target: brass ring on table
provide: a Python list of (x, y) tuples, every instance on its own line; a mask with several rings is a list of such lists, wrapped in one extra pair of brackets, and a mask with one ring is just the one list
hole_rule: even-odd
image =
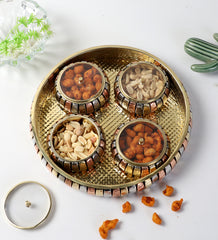
[[(4, 203), (4, 212), (7, 219), (10, 224), (15, 227), (21, 229), (33, 229), (40, 225), (42, 223), (47, 219), (49, 214), (51, 210), (52, 204), (52, 199), (50, 194), (47, 188), (43, 185), (35, 181), (25, 181), (16, 185), (10, 190), (9, 191), (6, 196)], [(43, 188), (46, 192), (49, 198), (49, 206), (46, 214), (38, 223), (34, 225), (29, 227), (25, 227), (18, 225), (12, 221), (8, 215), (7, 214), (6, 207), (6, 203), (8, 198), (13, 191), (19, 187), (23, 185), (28, 184), (28, 183), (32, 183), (37, 184)], [(27, 202), (31, 203), (27, 200), (26, 202)]]

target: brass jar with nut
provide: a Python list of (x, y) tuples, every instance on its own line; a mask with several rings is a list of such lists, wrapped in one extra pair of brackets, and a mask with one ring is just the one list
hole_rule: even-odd
[(114, 159), (115, 164), (125, 173), (130, 177), (141, 177), (145, 176), (149, 174), (161, 166), (168, 158), (170, 150), (169, 147), (169, 141), (166, 135), (159, 125), (149, 120), (141, 119), (129, 121), (127, 124), (123, 124), (116, 130), (113, 142), (112, 143), (112, 152)]
[(48, 146), (51, 157), (57, 164), (69, 173), (81, 172), (83, 173), (93, 169), (95, 165), (100, 163), (105, 149), (105, 141), (100, 127), (98, 123), (94, 120), (85, 116), (79, 115), (68, 115), (60, 120), (56, 123), (54, 125), (47, 140), (48, 142)]
[(135, 63), (128, 64), (122, 71), (120, 71), (116, 78), (114, 87), (115, 91), (115, 95), (118, 102), (120, 106), (121, 106), (130, 113), (136, 116), (143, 116), (150, 113), (155, 111), (160, 108), (164, 105), (166, 101), (170, 91), (168, 78), (165, 72), (161, 67), (156, 65), (149, 62), (139, 62)]
[(70, 64), (63, 68), (58, 75), (55, 83), (56, 97), (62, 106), (69, 112), (77, 114), (90, 114), (94, 113), (104, 106), (108, 102), (110, 89), (106, 74), (95, 64), (83, 61)]

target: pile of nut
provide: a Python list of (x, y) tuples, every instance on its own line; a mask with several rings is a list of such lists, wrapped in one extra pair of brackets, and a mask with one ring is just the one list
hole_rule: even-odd
[(158, 96), (162, 91), (165, 83), (162, 75), (157, 69), (151, 66), (144, 64), (138, 65), (127, 70), (122, 78), (122, 85), (124, 89), (125, 92), (132, 98), (136, 100), (142, 101), (146, 101), (150, 99), (152, 99)]
[(76, 160), (84, 159), (91, 155), (95, 150), (97, 146), (99, 141), (99, 137), (96, 133), (96, 130), (94, 126), (91, 122), (86, 119), (82, 119), (84, 120), (76, 121), (70, 121), (63, 124), (53, 136), (53, 145), (58, 155), (63, 158), (70, 161), (78, 161)]
[(137, 123), (126, 127), (121, 134), (119, 140), (119, 145), (121, 150), (126, 157), (131, 160), (138, 163), (147, 163), (159, 157), (163, 149), (163, 137), (161, 133), (157, 128), (152, 125), (148, 123)]
[(68, 97), (77, 100), (86, 100), (90, 98), (96, 94), (102, 87), (102, 77), (100, 73), (96, 68), (84, 63), (85, 64), (78, 64), (73, 67), (66, 70), (63, 74), (60, 81), (60, 84), (63, 91)]

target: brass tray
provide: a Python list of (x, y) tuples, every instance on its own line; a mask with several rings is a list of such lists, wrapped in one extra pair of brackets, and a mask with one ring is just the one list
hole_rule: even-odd
[[(130, 47), (118, 46), (100, 46), (81, 51), (72, 55), (65, 59), (52, 69), (42, 82), (37, 91), (32, 104), (31, 113), (30, 128), (35, 147), (42, 161), (51, 173), (72, 187), (97, 196), (112, 196), (117, 197), (122, 196), (130, 192), (140, 191), (148, 187), (157, 180), (160, 180), (173, 169), (186, 147), (190, 136), (191, 124), (191, 115), (189, 99), (185, 90), (182, 84), (175, 74), (166, 64), (156, 57), (144, 51)], [(56, 76), (63, 67), (73, 62), (84, 61), (95, 63), (105, 71), (109, 79), (110, 85), (110, 98), (109, 105), (103, 109), (94, 116), (101, 125), (106, 141), (106, 151), (103, 158), (103, 162), (93, 170), (84, 174), (70, 174), (65, 171), (54, 163), (50, 157), (47, 148), (47, 143), (46, 139), (52, 126), (57, 120), (66, 115), (66, 113), (56, 99), (54, 92), (54, 84)], [(113, 162), (111, 150), (111, 145), (115, 131), (121, 124), (129, 121), (131, 116), (116, 103), (113, 86), (116, 76), (120, 70), (128, 64), (137, 61), (146, 61), (159, 63), (166, 72), (169, 78), (171, 90), (166, 104), (159, 110), (145, 117), (158, 123), (164, 130), (169, 137), (171, 153), (168, 160), (160, 167), (145, 177), (137, 178), (130, 178), (123, 174)]]

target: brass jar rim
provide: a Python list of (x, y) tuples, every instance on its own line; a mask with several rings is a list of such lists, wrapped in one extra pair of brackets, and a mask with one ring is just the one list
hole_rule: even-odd
[[(54, 153), (55, 157), (59, 159), (63, 162), (74, 163), (79, 163), (88, 160), (99, 147), (100, 145), (100, 140), (101, 132), (94, 120), (86, 116), (80, 115), (76, 115), (72, 114), (67, 116), (66, 116), (54, 124), (50, 132), (49, 141), (52, 153)], [(57, 131), (59, 127), (64, 126), (62, 125), (66, 122), (69, 122), (70, 120), (74, 120), (78, 121), (82, 119), (85, 119), (89, 121), (95, 127), (98, 137), (98, 141), (97, 145), (92, 153), (85, 158), (77, 160), (74, 161), (74, 160), (71, 161), (60, 156), (56, 151), (54, 147), (53, 141), (53, 137), (54, 135)]]
[[(140, 119), (133, 120), (127, 123), (120, 128), (118, 133), (116, 137), (116, 148), (118, 153), (124, 161), (130, 164), (131, 165), (141, 167), (146, 167), (152, 165), (153, 165), (163, 158), (163, 157), (167, 151), (168, 145), (168, 143), (166, 135), (161, 127), (157, 124), (152, 121), (146, 119), (142, 119), (138, 118)], [(138, 163), (131, 160), (124, 155), (120, 148), (119, 140), (122, 133), (127, 127), (137, 123), (147, 123), (154, 126), (156, 128), (160, 131), (163, 137), (163, 148), (159, 156), (153, 160), (149, 162), (145, 163)]]
[[(120, 88), (121, 93), (125, 96), (124, 97), (136, 103), (148, 104), (149, 103), (153, 102), (160, 98), (164, 94), (166, 87), (166, 83), (168, 82), (168, 78), (163, 70), (158, 66), (150, 62), (144, 61), (138, 61), (140, 62), (136, 62), (128, 64), (124, 69), (120, 71), (119, 75), (118, 84)], [(163, 78), (164, 82), (164, 85), (162, 90), (156, 97), (148, 99), (149, 100), (139, 100), (131, 97), (131, 96), (127, 94), (123, 87), (123, 85), (122, 80), (126, 72), (133, 67), (137, 66), (138, 65), (143, 65), (141, 64), (147, 65), (155, 69), (160, 73)]]
[[(103, 92), (105, 86), (106, 80), (106, 78), (102, 69), (97, 66), (96, 64), (84, 61), (82, 61), (78, 62), (72, 63), (64, 67), (59, 73), (56, 80), (56, 89), (61, 95), (66, 100), (72, 103), (82, 104), (91, 102), (99, 97)], [(68, 97), (64, 92), (62, 89), (60, 82), (61, 82), (61, 79), (66, 70), (67, 70), (79, 64), (86, 64), (91, 66), (92, 67), (96, 68), (99, 72), (102, 78), (102, 84), (101, 88), (95, 95), (88, 99), (82, 100), (77, 100), (73, 98)]]

